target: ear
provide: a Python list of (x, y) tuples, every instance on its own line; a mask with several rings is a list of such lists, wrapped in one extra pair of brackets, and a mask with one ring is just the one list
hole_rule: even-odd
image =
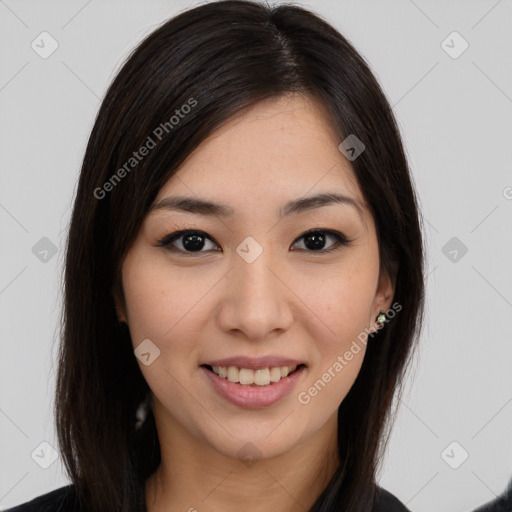
[[(390, 309), (395, 292), (396, 278), (389, 275), (388, 272), (381, 271), (377, 287), (370, 320), (371, 324), (375, 324), (377, 316), (382, 309), (385, 313)], [(395, 267), (393, 270), (393, 276), (397, 275)]]
[(123, 293), (115, 283), (111, 290), (111, 292), (116, 310), (117, 315), (119, 322), (126, 322), (126, 311)]

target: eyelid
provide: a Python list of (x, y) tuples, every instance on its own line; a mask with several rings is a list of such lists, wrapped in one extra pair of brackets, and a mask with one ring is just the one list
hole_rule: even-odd
[[(181, 228), (165, 236), (158, 241), (158, 247), (162, 247), (170, 252), (190, 256), (211, 252), (211, 250), (205, 251), (186, 251), (172, 246), (171, 244), (188, 233), (197, 234), (203, 238), (210, 240), (216, 245), (219, 246), (215, 239), (202, 230), (188, 227), (190, 228)], [(320, 255), (336, 251), (348, 245), (356, 239), (348, 239), (342, 232), (332, 229), (319, 227), (315, 227), (304, 232), (295, 239), (292, 246), (296, 245), (299, 241), (309, 235), (320, 233), (333, 237), (336, 241), (331, 248), (315, 250), (300, 249), (300, 251)]]

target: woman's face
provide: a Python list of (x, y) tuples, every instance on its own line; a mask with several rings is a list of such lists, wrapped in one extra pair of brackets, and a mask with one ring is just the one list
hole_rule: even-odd
[[(159, 192), (154, 205), (161, 204), (149, 212), (122, 266), (123, 302), (120, 317), (128, 323), (133, 345), (139, 365), (154, 395), (157, 426), (171, 434), (185, 431), (203, 448), (236, 458), (249, 441), (263, 458), (290, 451), (313, 436), (326, 435), (326, 424), (335, 429), (337, 409), (355, 380), (363, 360), (368, 329), (374, 329), (377, 312), (389, 309), (393, 295), (392, 284), (385, 277), (379, 278), (379, 256), (374, 222), (358, 187), (349, 160), (337, 149), (341, 141), (327, 122), (322, 106), (298, 94), (262, 102), (229, 122), (201, 144)], [(219, 210), (170, 208), (170, 200), (179, 196), (224, 205), (231, 215)], [(337, 194), (351, 198), (346, 202), (305, 202), (294, 208), (286, 207), (290, 202), (302, 201), (321, 194)], [(201, 230), (180, 236), (170, 241), (170, 235), (179, 230)], [(288, 371), (282, 367), (296, 365), (297, 371), (278, 381)], [(230, 382), (237, 379), (258, 381), (253, 385)], [(316, 237), (302, 235), (312, 229), (320, 230)], [(336, 234), (349, 240), (348, 244), (339, 243)], [(219, 375), (202, 366), (210, 364)]]

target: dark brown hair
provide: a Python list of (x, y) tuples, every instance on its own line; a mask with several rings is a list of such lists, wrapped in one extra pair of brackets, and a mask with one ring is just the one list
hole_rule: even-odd
[[(317, 512), (359, 512), (371, 510), (378, 489), (375, 476), (392, 413), (393, 399), (403, 380), (404, 372), (422, 326), (424, 302), (424, 256), (420, 214), (400, 136), (390, 105), (364, 59), (338, 31), (314, 13), (296, 6), (282, 4), (275, 7), (244, 0), (228, 0), (197, 6), (167, 21), (142, 41), (127, 59), (110, 86), (101, 105), (85, 151), (70, 224), (64, 273), (64, 298), (54, 419), (63, 460), (84, 511), (131, 512), (144, 510), (144, 482), (160, 464), (160, 452), (154, 418), (151, 411), (140, 429), (135, 429), (136, 411), (150, 390), (138, 366), (126, 325), (118, 323), (112, 294), (116, 290), (122, 297), (121, 264), (158, 192), (189, 154), (210, 134), (235, 115), (265, 99), (291, 93), (303, 93), (322, 101), (341, 142), (352, 133), (365, 144), (365, 150), (351, 163), (360, 188), (374, 216), (378, 239), (381, 270), (396, 279), (394, 301), (402, 306), (401, 311), (370, 339), (359, 376), (338, 410), (338, 448), (341, 465), (311, 510)], [(126, 166), (132, 156), (163, 125), (166, 134), (141, 161)], [(183, 106), (195, 102), (177, 122), (170, 120)]]

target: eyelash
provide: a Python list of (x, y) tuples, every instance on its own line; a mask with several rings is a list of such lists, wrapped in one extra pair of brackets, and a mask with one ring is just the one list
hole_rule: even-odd
[[(198, 235), (209, 240), (218, 245), (209, 235), (203, 231), (194, 229), (182, 229), (167, 235), (158, 241), (158, 246), (163, 247), (167, 250), (174, 253), (180, 253), (192, 256), (192, 255), (204, 253), (210, 251), (187, 251), (171, 246), (173, 242), (181, 238), (186, 234)], [(339, 249), (350, 244), (353, 240), (347, 239), (342, 233), (335, 230), (319, 228), (315, 228), (304, 233), (297, 238), (293, 245), (301, 239), (311, 235), (320, 234), (325, 234), (332, 237), (337, 241), (328, 249), (314, 250), (300, 249), (303, 251), (315, 254), (327, 254)]]

